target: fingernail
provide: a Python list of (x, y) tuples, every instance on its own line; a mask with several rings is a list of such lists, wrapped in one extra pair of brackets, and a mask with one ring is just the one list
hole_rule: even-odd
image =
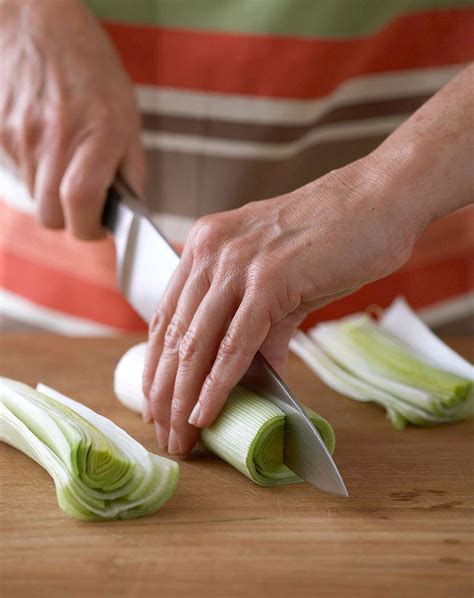
[(172, 454), (176, 454), (180, 452), (178, 437), (176, 433), (173, 429), (171, 429), (168, 440), (168, 453)]
[(194, 407), (188, 420), (188, 421), (191, 425), (198, 426), (199, 424), (199, 419), (201, 412), (201, 406), (199, 400)]
[(160, 448), (160, 449), (164, 449), (166, 447), (168, 440), (167, 432), (165, 428), (157, 422), (155, 422), (154, 425), (157, 442)]
[(152, 420), (150, 408), (148, 401), (145, 400), (143, 406), (142, 414), (143, 420), (146, 423), (150, 423)]

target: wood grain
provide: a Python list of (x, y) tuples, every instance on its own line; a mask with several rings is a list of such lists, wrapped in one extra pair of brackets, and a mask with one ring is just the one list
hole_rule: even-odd
[[(404, 432), (393, 431), (380, 409), (372, 405), (357, 404), (335, 394), (316, 379), (296, 357), (290, 363), (289, 383), (300, 399), (330, 419), (337, 431), (336, 459), (349, 490), (349, 500), (322, 494), (306, 484), (271, 489), (258, 487), (220, 460), (202, 452), (181, 463), (181, 477), (175, 496), (158, 514), (135, 521), (87, 524), (70, 519), (57, 507), (52, 480), (39, 466), (9, 446), (0, 445), (0, 550), (0, 596), (151, 596), (236, 597), (245, 596), (392, 597), (469, 598), (473, 596), (473, 426), (471, 422), (428, 429), (407, 428)], [(114, 420), (150, 449), (155, 450), (152, 429), (118, 403), (112, 393), (112, 373), (119, 356), (139, 338), (77, 339), (43, 335), (9, 335), (0, 338), (1, 373), (33, 384), (42, 381), (67, 393)], [(472, 338), (449, 339), (455, 348), (473, 360), (474, 350)]]

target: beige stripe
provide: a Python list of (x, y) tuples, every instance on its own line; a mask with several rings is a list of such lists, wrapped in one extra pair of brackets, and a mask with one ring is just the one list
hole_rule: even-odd
[(468, 64), (427, 69), (415, 69), (407, 71), (369, 75), (351, 79), (339, 86), (335, 92), (327, 97), (309, 100), (293, 100), (213, 93), (142, 86), (137, 87), (138, 103), (142, 112), (157, 113), (164, 115), (189, 116), (196, 118), (209, 118), (226, 120), (232, 122), (290, 124), (304, 125), (314, 121), (330, 109), (348, 104), (373, 100), (416, 95), (432, 94), (451, 79)]
[(158, 149), (164, 151), (186, 153), (207, 156), (218, 156), (228, 158), (263, 160), (288, 160), (316, 143), (358, 139), (378, 135), (387, 135), (400, 125), (410, 115), (396, 115), (391, 117), (363, 119), (352, 122), (334, 123), (319, 127), (296, 140), (288, 143), (270, 143), (220, 139), (173, 133), (165, 133), (146, 131), (142, 132), (142, 140), (147, 150)]
[(289, 160), (267, 160), (229, 159), (220, 155), (212, 156), (157, 150), (153, 150), (148, 153), (149, 169), (148, 201), (153, 210), (196, 217), (204, 214), (236, 208), (248, 202), (277, 196), (295, 189), (335, 168), (341, 167), (373, 151), (384, 140), (384, 135), (376, 135), (353, 140), (333, 141), (312, 145)]

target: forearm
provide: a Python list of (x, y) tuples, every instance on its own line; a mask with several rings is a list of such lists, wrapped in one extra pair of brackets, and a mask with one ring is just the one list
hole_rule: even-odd
[(468, 205), (474, 201), (474, 65), (471, 65), (431, 98), (370, 155), (370, 161), (374, 161), (376, 171), (384, 178), (387, 200), (396, 202), (416, 224), (418, 234), (433, 220)]

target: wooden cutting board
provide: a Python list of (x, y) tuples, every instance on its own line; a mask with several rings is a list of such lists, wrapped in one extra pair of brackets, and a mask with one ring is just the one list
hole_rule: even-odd
[[(0, 596), (9, 596), (149, 596), (234, 597), (249, 596), (422, 597), (471, 598), (474, 592), (473, 575), (473, 423), (464, 423), (423, 430), (411, 427), (402, 432), (394, 431), (377, 406), (355, 403), (329, 390), (296, 358), (291, 359), (288, 381), (300, 400), (332, 421), (338, 435), (335, 457), (350, 493), (349, 500), (323, 494), (306, 484), (267, 489), (256, 486), (225, 463), (210, 455), (199, 453), (181, 463), (181, 477), (176, 494), (161, 511), (150, 517), (127, 522), (83, 523), (66, 517), (56, 504), (53, 482), (42, 468), (8, 445), (0, 445), (1, 504), (0, 525)], [(89, 340), (25, 334), (0, 338), (1, 373), (34, 385), (40, 380), (81, 401), (115, 421), (151, 450), (155, 450), (152, 427), (120, 405), (112, 394), (112, 374), (117, 360), (139, 337)], [(465, 337), (447, 340), (471, 361), (474, 356), (473, 341)]]

